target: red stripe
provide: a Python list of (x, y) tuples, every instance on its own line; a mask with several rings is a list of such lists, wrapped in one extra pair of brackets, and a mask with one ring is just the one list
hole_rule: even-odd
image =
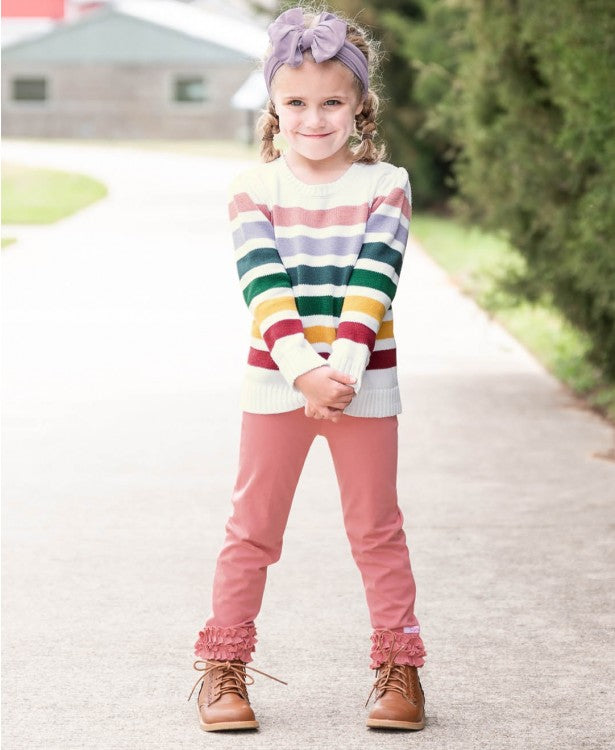
[[(248, 355), (248, 364), (258, 367), (260, 367), (271, 370), (277, 370), (279, 369), (268, 351), (259, 350), (252, 347), (250, 347)], [(331, 354), (327, 352), (323, 352), (319, 355), (327, 360)]]
[(271, 325), (263, 335), (263, 338), (269, 350), (271, 351), (276, 341), (281, 338), (298, 333), (303, 333), (304, 329), (301, 320), (296, 319), (294, 320), (281, 320)]
[[(388, 369), (396, 366), (396, 349), (373, 351), (366, 369), (368, 370), (381, 369)], [(270, 370), (277, 370), (279, 369), (268, 351), (263, 351), (250, 347), (248, 357), (248, 364)], [(322, 352), (321, 356), (327, 360), (330, 356), (328, 352)]]
[(248, 364), (251, 365), (271, 370), (277, 370), (279, 369), (268, 351), (263, 351), (250, 347), (248, 357)]
[(391, 368), (396, 366), (396, 349), (386, 349), (372, 352), (369, 362), (366, 369), (368, 370), (379, 369), (384, 369)]
[(369, 213), (368, 204), (364, 203), (357, 206), (339, 206), (329, 209), (317, 209), (311, 210), (300, 207), (284, 207), (277, 205), (273, 206), (273, 223), (278, 226), (291, 226), (299, 224), (314, 228), (337, 225), (349, 226), (366, 222)]
[(358, 343), (367, 345), (370, 351), (373, 350), (376, 338), (376, 333), (367, 326), (360, 323), (347, 321), (339, 324), (337, 331), (337, 338), (343, 338), (351, 340)]

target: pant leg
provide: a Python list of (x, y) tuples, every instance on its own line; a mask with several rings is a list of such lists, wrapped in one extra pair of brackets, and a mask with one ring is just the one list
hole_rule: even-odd
[(328, 422), (323, 432), (329, 443), (339, 484), (345, 527), (353, 556), (362, 576), (372, 627), (372, 668), (385, 660), (384, 656), (401, 649), (395, 661), (422, 667), (425, 652), (419, 633), (420, 627), (414, 612), (416, 588), (403, 526), (404, 518), (398, 504), (397, 485), (398, 441), (398, 417), (367, 418), (344, 415), (338, 424)]
[(316, 434), (315, 421), (305, 416), (303, 409), (277, 414), (255, 414), (243, 412), (238, 473), (232, 496), (232, 514), (225, 525), (226, 537), (218, 557), (213, 581), (212, 612), (195, 646), (195, 653), (203, 658), (239, 658), (248, 662), (255, 642), (254, 621), (260, 610), (265, 586), (268, 566), (278, 561), (281, 555), (284, 533), (298, 481), (310, 447)]

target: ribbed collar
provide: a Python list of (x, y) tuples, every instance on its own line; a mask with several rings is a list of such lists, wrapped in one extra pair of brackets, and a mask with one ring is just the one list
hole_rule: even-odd
[(334, 194), (341, 190), (345, 189), (350, 182), (356, 178), (356, 172), (365, 165), (356, 162), (350, 165), (348, 168), (340, 177), (333, 181), (324, 183), (306, 183), (299, 179), (292, 171), (288, 164), (283, 153), (274, 163), (278, 163), (278, 168), (283, 179), (291, 183), (295, 189), (306, 195), (323, 196)]

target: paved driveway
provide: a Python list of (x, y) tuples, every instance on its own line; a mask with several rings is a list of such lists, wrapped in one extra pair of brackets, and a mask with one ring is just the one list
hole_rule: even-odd
[[(4, 141), (4, 159), (85, 172), (106, 182), (109, 198), (54, 226), (17, 231), (22, 240), (2, 252), (3, 340), (4, 660), (3, 731), (6, 750), (129, 749), (219, 747), (275, 750), (381, 748), (606, 748), (613, 735), (613, 646), (612, 569), (615, 463), (600, 457), (613, 447), (613, 430), (604, 420), (585, 410), (510, 337), (456, 290), (414, 242), (410, 245), (395, 306), (404, 413), (400, 417), (400, 498), (418, 588), (417, 609), (429, 657), (421, 673), (427, 700), (428, 726), (418, 735), (366, 730), (364, 705), (374, 675), (367, 668), (370, 627), (361, 584), (344, 535), (332, 465), (323, 440), (314, 442), (291, 514), (282, 561), (270, 569), (254, 666), (288, 681), (287, 687), (258, 676), (250, 694), (262, 726), (258, 734), (209, 736), (198, 728), (195, 699), (186, 700), (194, 679), (192, 646), (208, 612), (214, 562), (222, 541), (237, 460), (240, 380), (248, 343), (249, 321), (237, 282), (226, 221), (224, 187), (244, 163), (119, 148)], [(216, 336), (221, 326), (232, 335), (229, 343)]]

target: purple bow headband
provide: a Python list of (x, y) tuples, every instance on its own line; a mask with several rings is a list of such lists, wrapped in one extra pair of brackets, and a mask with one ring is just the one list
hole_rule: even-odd
[(368, 68), (366, 58), (358, 48), (346, 40), (347, 23), (328, 11), (321, 13), (315, 28), (305, 29), (302, 8), (292, 8), (281, 14), (267, 29), (272, 45), (272, 51), (264, 66), (264, 75), (268, 92), (275, 73), (283, 63), (295, 68), (303, 63), (303, 52), (310, 48), (316, 64), (335, 57), (345, 64), (358, 78), (362, 83), (364, 97), (368, 90)]

